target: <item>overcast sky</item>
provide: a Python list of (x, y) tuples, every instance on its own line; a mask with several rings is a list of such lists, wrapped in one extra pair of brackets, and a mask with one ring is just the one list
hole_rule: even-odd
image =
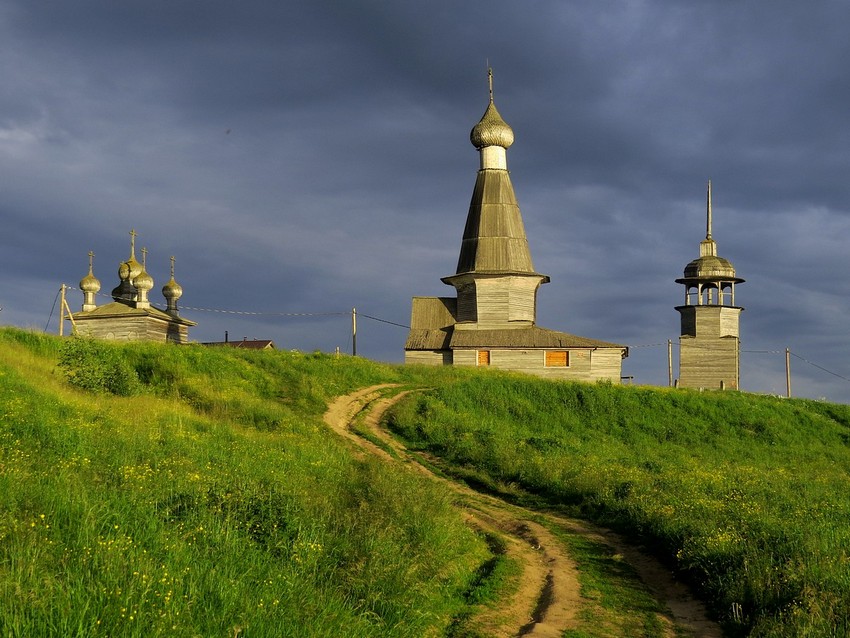
[[(705, 235), (705, 182), (713, 182), (714, 238), (741, 278), (742, 388), (785, 394), (785, 347), (791, 348), (793, 395), (850, 402), (850, 37), (850, 4), (843, 1), (586, 1), (291, 2), (190, 0), (3, 0), (0, 11), (0, 323), (56, 332), (58, 307), (51, 312), (62, 282), (77, 288), (92, 249), (105, 303), (118, 280), (118, 264), (129, 256), (130, 229), (138, 231), (137, 250), (145, 246), (157, 304), (174, 254), (184, 316), (197, 321), (193, 341), (270, 337), (279, 348), (351, 350), (350, 316), (287, 316), (358, 311), (358, 354), (385, 361), (402, 361), (406, 329), (370, 318), (407, 325), (412, 295), (454, 295), (439, 279), (454, 273), (479, 159), (468, 134), (487, 106), (487, 64), (494, 68), (496, 105), (516, 135), (507, 157), (537, 270), (552, 278), (538, 293), (538, 323), (544, 327), (632, 346), (622, 372), (643, 384), (667, 385), (667, 339), (677, 342), (684, 288), (675, 283)], [(79, 311), (83, 295), (71, 289), (68, 303)]]

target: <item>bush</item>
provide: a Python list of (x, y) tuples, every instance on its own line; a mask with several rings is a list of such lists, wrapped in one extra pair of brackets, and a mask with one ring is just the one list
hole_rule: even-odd
[(136, 372), (125, 359), (120, 356), (120, 352), (113, 346), (91, 338), (75, 336), (64, 341), (60, 348), (59, 365), (69, 382), (76, 387), (93, 392), (106, 392), (120, 396), (130, 396), (136, 393), (139, 387), (139, 379)]

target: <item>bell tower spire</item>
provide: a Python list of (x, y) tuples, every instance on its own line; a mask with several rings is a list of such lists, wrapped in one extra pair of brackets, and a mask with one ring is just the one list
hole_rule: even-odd
[(684, 387), (718, 389), (739, 389), (739, 318), (743, 308), (735, 305), (735, 286), (745, 281), (738, 277), (732, 263), (718, 255), (716, 243), (712, 236), (712, 188), (709, 179), (706, 203), (706, 238), (700, 242), (700, 257), (690, 262), (684, 269), (684, 276), (675, 281), (685, 286), (685, 304), (675, 308), (681, 314), (680, 363), (679, 386)]

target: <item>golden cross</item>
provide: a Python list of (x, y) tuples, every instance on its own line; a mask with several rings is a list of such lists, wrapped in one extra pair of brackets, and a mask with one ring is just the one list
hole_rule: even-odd
[(493, 102), (494, 97), (493, 96), (493, 73), (492, 68), (488, 68), (488, 76), (489, 92), (490, 102)]

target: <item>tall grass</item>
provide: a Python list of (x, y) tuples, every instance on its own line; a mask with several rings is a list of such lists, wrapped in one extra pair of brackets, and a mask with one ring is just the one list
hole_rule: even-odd
[(551, 504), (621, 530), (650, 545), (700, 588), (731, 635), (770, 636), (841, 636), (850, 634), (850, 494), (847, 477), (850, 470), (850, 407), (800, 400), (785, 400), (734, 393), (708, 393), (551, 382), (505, 375), (480, 375), (438, 387), (397, 407), (390, 425), (412, 443), (443, 456), (473, 480), (519, 486)]
[(409, 473), (397, 473), (377, 462), (357, 459), (321, 425), (320, 419), (327, 398), (393, 376), (390, 369), (366, 361), (293, 353), (257, 353), (137, 344), (115, 348), (138, 376), (139, 384), (130, 398), (77, 390), (67, 384), (57, 365), (63, 347), (58, 339), (5, 329), (0, 336), (0, 636), (425, 636), (442, 634), (463, 611), (478, 568), (491, 558), (486, 543), (462, 523), (446, 490)]

